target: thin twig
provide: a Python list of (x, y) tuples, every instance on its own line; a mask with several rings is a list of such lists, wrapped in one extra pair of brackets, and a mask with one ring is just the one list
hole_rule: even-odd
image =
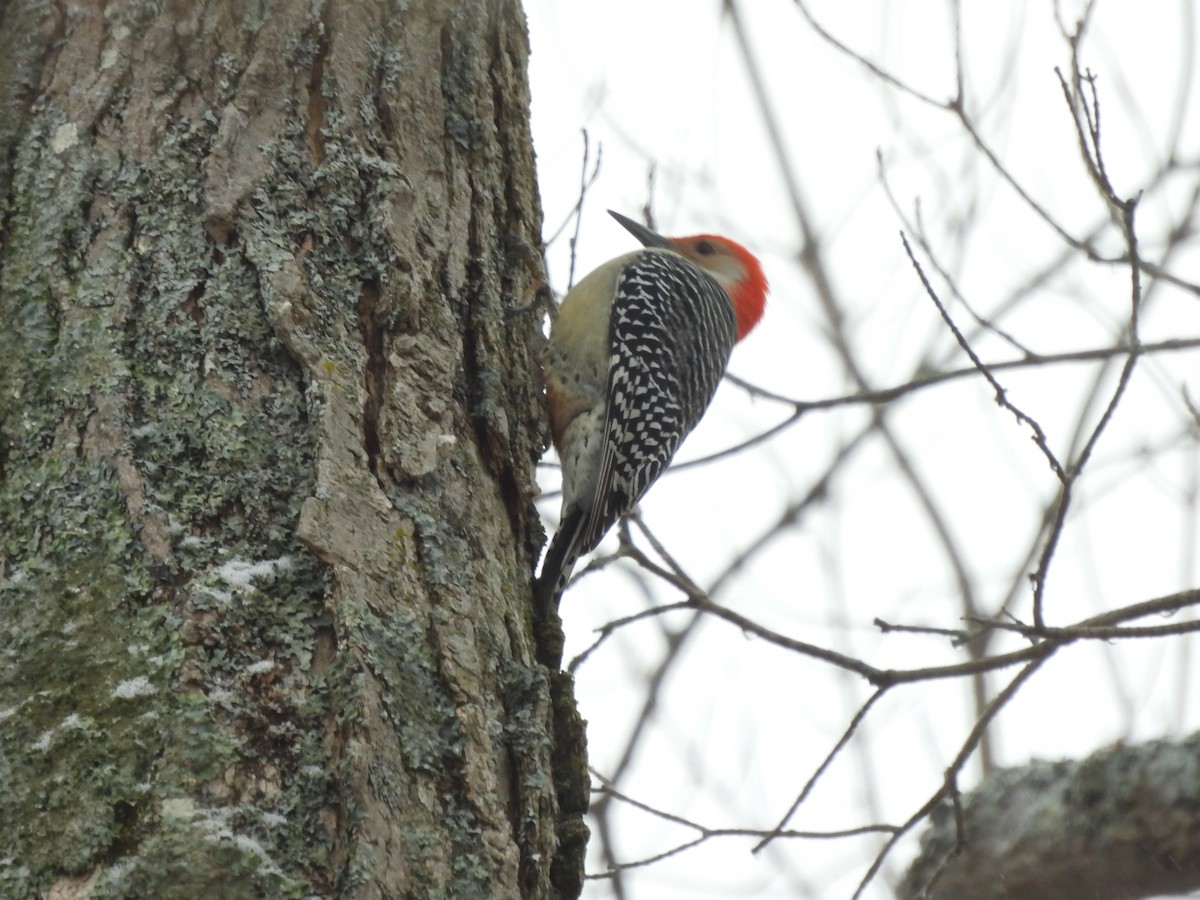
[(915, 256), (905, 234), (901, 232), (901, 239), (907, 255), (928, 295), (946, 324), (975, 367), (989, 383), (995, 392), (996, 403), (1013, 414), (1019, 423), (1026, 425), (1033, 431), (1035, 443), (1046, 458), (1061, 483), (1065, 481), (1067, 476), (1057, 458), (1049, 446), (1045, 432), (1040, 423), (1025, 413), (1008, 399), (1006, 390), (998, 381), (990, 369), (976, 353), (957, 326), (932, 286)]

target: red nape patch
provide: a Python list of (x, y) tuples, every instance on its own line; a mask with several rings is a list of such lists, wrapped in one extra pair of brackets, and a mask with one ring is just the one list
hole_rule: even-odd
[(680, 251), (703, 268), (716, 272), (723, 270), (720, 260), (721, 256), (734, 258), (740, 265), (742, 277), (730, 287), (729, 291), (737, 322), (737, 341), (743, 339), (761, 320), (765, 307), (769, 286), (760, 262), (750, 251), (740, 244), (727, 237), (709, 234), (701, 234), (671, 239)]
[(764, 272), (758, 259), (744, 247), (727, 239), (730, 249), (739, 259), (745, 268), (746, 278), (734, 291), (732, 298), (738, 323), (738, 340), (743, 339), (760, 321), (764, 312), (769, 285)]

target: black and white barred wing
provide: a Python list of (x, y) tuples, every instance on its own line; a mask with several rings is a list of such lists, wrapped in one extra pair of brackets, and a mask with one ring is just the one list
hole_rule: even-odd
[(708, 406), (724, 372), (736, 338), (736, 322), (729, 298), (713, 278), (676, 253), (646, 251), (622, 273), (612, 311), (609, 347), (611, 355), (603, 453), (592, 506), (578, 542), (580, 555), (593, 549), (619, 517), (630, 512), (671, 461), (683, 438), (694, 428)]

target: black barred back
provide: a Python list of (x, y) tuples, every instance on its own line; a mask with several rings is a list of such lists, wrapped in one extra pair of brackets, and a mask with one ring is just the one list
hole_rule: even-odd
[(603, 458), (595, 485), (594, 501), (574, 549), (577, 557), (593, 549), (618, 518), (630, 511), (669, 464), (683, 438), (695, 427), (714, 395), (736, 340), (736, 320), (729, 297), (714, 278), (680, 255), (658, 250), (646, 250), (627, 266), (620, 277), (610, 319), (610, 364)]

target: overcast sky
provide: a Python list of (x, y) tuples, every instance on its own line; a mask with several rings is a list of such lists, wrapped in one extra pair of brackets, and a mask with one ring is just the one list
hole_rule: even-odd
[[(1088, 239), (1100, 254), (1122, 255), (1122, 236), (1086, 170), (1055, 70), (1072, 64), (1054, 9), (1071, 25), (1080, 3), (966, 4), (958, 59), (950, 3), (811, 3), (821, 26), (912, 90), (891, 86), (821, 38), (789, 0), (755, 0), (737, 5), (783, 155), (771, 141), (732, 19), (715, 0), (583, 3), (528, 0), (534, 128), (548, 238), (566, 220), (579, 194), (583, 128), (602, 162), (581, 220), (575, 278), (634, 244), (604, 209), (639, 217), (652, 181), (655, 222), (665, 233), (726, 232), (761, 255), (773, 288), (765, 323), (736, 350), (729, 371), (778, 395), (812, 401), (905, 384), (918, 372), (971, 365), (921, 286), (899, 237), (923, 232), (935, 257), (917, 254), (975, 349), (988, 361), (1110, 347), (1129, 321), (1130, 268), (1087, 262), (1068, 243)], [(815, 411), (753, 450), (663, 478), (642, 505), (647, 524), (696, 581), (707, 589), (747, 547), (757, 550), (713, 599), (779, 632), (886, 667), (908, 668), (962, 661), (964, 652), (943, 639), (880, 634), (872, 621), (959, 628), (966, 594), (981, 613), (1030, 617), (1030, 551), (1057, 484), (1046, 458), (979, 376), (900, 398), (884, 407), (888, 430), (852, 443), (871, 422), (872, 407), (860, 404)], [(862, 679), (749, 638), (725, 623), (707, 622), (689, 636), (641, 730), (619, 788), (640, 802), (715, 827), (771, 828), (870, 693)], [(1200, 401), (1200, 352), (1151, 355), (1141, 361), (1078, 487), (1046, 585), (1047, 620), (1060, 624), (1197, 585), (1198, 441), (1187, 398)], [(1198, 29), (1191, 2), (1132, 3), (1099, 2), (1081, 56), (1098, 80), (1105, 168), (1119, 196), (1144, 191), (1137, 222), (1142, 254), (1188, 282), (1200, 280), (1195, 239), (1166, 251), (1170, 232), (1191, 213), (1200, 167), (1200, 96), (1192, 58)], [(991, 749), (998, 765), (1087, 754), (1110, 742), (1186, 734), (1200, 726), (1194, 638), (1074, 648), (1055, 659), (999, 716)], [(952, 679), (893, 693), (869, 718), (791, 825), (823, 830), (905, 820), (932, 794), (975, 719), (969, 683)], [(782, 841), (755, 857), (750, 839), (726, 838), (625, 874), (626, 898), (851, 896), (880, 840)], [(677, 612), (624, 627), (576, 672), (594, 769), (611, 778), (627, 751), (653, 674), (691, 614)], [(1003, 371), (1008, 398), (1041, 425), (1054, 454), (1070, 460), (1114, 393), (1121, 361)], [(563, 600), (569, 657), (589, 646), (602, 624), (681, 597), (661, 585), (650, 599), (624, 562), (582, 580)], [(732, 446), (787, 419), (792, 409), (727, 384), (677, 458), (689, 461)], [(1200, 298), (1147, 275), (1140, 328), (1142, 342), (1200, 337)], [(645, 859), (695, 835), (628, 806), (612, 818), (618, 862)], [(952, 98), (961, 64), (968, 118), (1003, 174), (941, 103)], [(774, 522), (831, 471), (827, 495), (767, 541)], [(547, 253), (555, 290), (566, 290), (574, 223)], [(804, 269), (798, 206), (818, 239), (825, 299), (812, 269)], [(888, 859), (875, 898), (916, 850), (911, 841)], [(856, 368), (837, 349), (829, 303), (833, 303)], [(613, 896), (608, 882), (592, 881), (585, 897)], [(551, 529), (559, 512), (554, 498), (541, 507)], [(992, 695), (1006, 685), (1011, 672), (988, 680)], [(606, 867), (593, 838), (591, 871)], [(556, 488), (557, 472), (543, 469), (543, 488)], [(1021, 646), (1006, 636), (991, 651)], [(976, 326), (971, 310), (999, 329)]]

